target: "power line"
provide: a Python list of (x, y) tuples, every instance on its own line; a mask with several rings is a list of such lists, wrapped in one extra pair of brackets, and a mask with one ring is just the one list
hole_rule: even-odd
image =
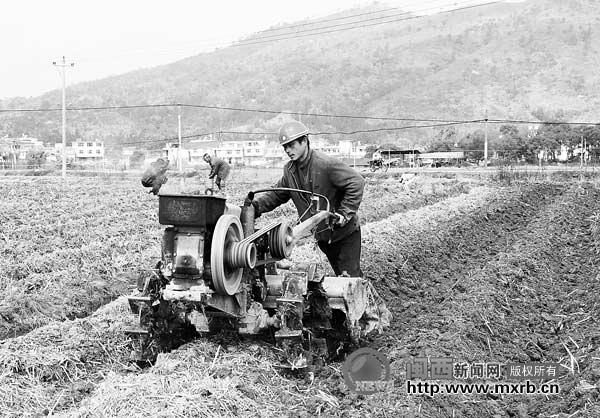
[[(169, 137), (165, 138), (153, 139), (133, 141), (119, 142), (119, 146), (120, 145), (145, 144), (152, 143), (166, 142), (175, 141), (179, 139), (178, 135), (177, 137)], [(188, 135), (180, 137), (183, 139), (188, 139), (200, 137), (209, 135), (217, 133), (214, 131), (212, 132), (206, 132)]]
[[(243, 108), (222, 106), (176, 103), (171, 104), (128, 105), (114, 106), (80, 107), (70, 107), (65, 110), (72, 111), (105, 110), (135, 109), (144, 108), (178, 107), (179, 106), (183, 107), (222, 110), (246, 112), (258, 113), (281, 114), (286, 114), (296, 116), (306, 116), (319, 117), (340, 118), (376, 120), (399, 121), (416, 121), (439, 122), (450, 122), (449, 120), (439, 119), (398, 118), (396, 117), (384, 117), (357, 115), (343, 115), (303, 112), (293, 112), (280, 110), (258, 109)], [(59, 108), (46, 108), (36, 109), (30, 108), (28, 109), (0, 109), (0, 113), (17, 112), (48, 112), (62, 110)]]
[[(275, 135), (278, 133), (272, 132), (250, 132), (228, 131), (208, 131), (210, 132), (205, 132), (183, 136), (180, 138), (184, 139), (188, 139), (220, 134), (228, 134), (251, 135)], [(146, 144), (149, 143), (155, 143), (175, 141), (179, 137), (170, 137), (166, 138), (153, 139), (137, 141), (119, 142), (119, 145)]]
[[(522, 150), (526, 151), (527, 150), (522, 147), (501, 148), (496, 148), (492, 146), (493, 147), (489, 147), (495, 152), (514, 151)], [(483, 147), (479, 149), (466, 149), (458, 147), (459, 150), (465, 152), (482, 152), (484, 151)]]
[[(425, 17), (422, 15), (418, 15), (416, 16), (411, 16), (403, 18), (395, 19), (384, 22), (379, 22), (368, 24), (347, 28), (341, 28), (299, 35), (259, 41), (255, 42), (241, 42), (237, 44), (233, 44), (230, 46), (235, 47), (265, 43), (298, 38), (317, 35), (333, 33), (348, 30), (362, 28), (396, 22), (415, 19)], [(472, 5), (454, 9), (442, 11), (429, 15), (430, 16), (443, 14), (485, 6), (500, 3), (500, 1), (494, 1), (476, 5)], [(373, 19), (369, 19), (364, 21), (375, 20)], [(263, 38), (253, 38), (256, 39), (265, 39)], [(314, 30), (321, 30), (322, 28)], [(339, 26), (338, 24), (333, 26)]]
[[(437, 6), (419, 10), (411, 11), (406, 11), (399, 13), (386, 16), (381, 16), (373, 18), (358, 20), (353, 22), (349, 22), (326, 26), (296, 31), (293, 33), (295, 34), (338, 27), (357, 24), (396, 17), (411, 14), (418, 12), (423, 12), (438, 9), (444, 6), (437, 5)], [(260, 40), (265, 39), (288, 35), (292, 33), (281, 34), (262, 36), (247, 39), (250, 41)], [(315, 22), (298, 25), (295, 26), (302, 26), (311, 25), (344, 19), (347, 18), (336, 18), (319, 22)], [(386, 9), (387, 11), (394, 10), (401, 10), (401, 8), (398, 7), (394, 8)], [(363, 13), (355, 16), (367, 15), (380, 12)], [(461, 3), (452, 3), (455, 5), (464, 3), (468, 3), (468, 1), (464, 1)], [(423, 4), (433, 3), (435, 1), (430, 1)], [(281, 28), (282, 30), (287, 28)], [(245, 41), (241, 41), (243, 44)]]
[[(294, 112), (288, 111), (256, 108), (256, 109), (222, 106), (191, 104), (177, 103), (166, 104), (130, 105), (110, 106), (88, 107), (69, 107), (65, 110), (72, 111), (110, 110), (175, 107), (179, 106), (183, 107), (233, 111), (256, 113), (281, 114), (285, 114), (293, 116), (304, 116), (347, 119), (388, 121), (415, 122), (462, 123), (470, 122), (470, 120), (446, 119), (435, 118), (399, 117), (333, 114), (306, 112)], [(487, 119), (488, 123), (492, 123), (496, 124), (503, 123), (546, 125), (600, 125), (600, 122), (578, 122), (556, 121), (543, 121), (511, 119)], [(0, 113), (21, 112), (41, 112), (60, 111), (60, 108), (47, 108), (37, 109), (29, 108), (27, 109), (0, 109)]]
[[(223, 46), (227, 42), (231, 43), (230, 39), (234, 36), (224, 36), (201, 39), (193, 41), (181, 42), (177, 42), (177, 46), (156, 49), (140, 48), (135, 48), (118, 50), (116, 54), (110, 54), (113, 58), (151, 52), (157, 53), (179, 51), (184, 52), (188, 49), (180, 47), (183, 45), (188, 45), (209, 48), (215, 48), (219, 46)], [(394, 7), (377, 11), (367, 12), (349, 16), (330, 19), (318, 20), (314, 20), (310, 22), (277, 28), (270, 28), (258, 31), (258, 33), (286, 30), (291, 28), (312, 25), (367, 15), (381, 13), (388, 11), (400, 9), (399, 7)], [(95, 62), (102, 61), (100, 57), (86, 58), (85, 57), (78, 60), (82, 62)]]
[[(441, 123), (422, 125), (413, 125), (397, 127), (392, 127), (368, 129), (363, 130), (347, 131), (312, 132), (309, 132), (310, 135), (352, 135), (362, 133), (370, 133), (390, 131), (398, 131), (410, 129), (441, 127), (456, 125), (462, 125), (480, 123), (485, 122), (485, 119), (479, 119), (477, 120), (472, 120), (454, 121), (445, 123)], [(276, 135), (276, 132), (258, 132), (236, 131), (213, 131), (209, 132), (205, 132), (181, 137), (186, 139), (218, 134), (241, 135)], [(143, 141), (123, 142), (118, 143), (121, 145), (128, 145), (146, 143), (150, 143), (167, 142), (177, 140), (176, 136), (169, 138), (155, 139)]]
[(400, 10), (400, 7), (394, 7), (392, 8), (383, 9), (381, 10), (368, 12), (340, 17), (327, 19), (314, 20), (309, 22), (298, 24), (289, 25), (277, 28), (270, 28), (260, 31), (260, 33), (277, 31), (282, 30), (287, 30), (292, 29), (297, 27), (301, 27), (324, 23), (352, 18), (357, 17), (375, 14), (395, 10)]
[(533, 124), (556, 125), (599, 125), (600, 123), (596, 122), (589, 123), (585, 122), (565, 122), (557, 121), (537, 122), (525, 120), (507, 119), (488, 119), (488, 123), (497, 123), (495, 124), (502, 123), (507, 124), (511, 123), (516, 124)]
[[(309, 135), (350, 135), (362, 133), (371, 133), (389, 131), (397, 131), (409, 129), (427, 128), (447, 126), (463, 124), (480, 123), (484, 120), (471, 120), (469, 121), (457, 121), (445, 123), (422, 125), (413, 125), (397, 127), (378, 128), (352, 131), (340, 131), (318, 132), (309, 132)], [(213, 131), (207, 132), (183, 136), (181, 137), (186, 139), (199, 137), (219, 134), (240, 135), (276, 135), (276, 132), (259, 132), (237, 131)], [(119, 145), (128, 145), (146, 143), (144, 144), (174, 141), (178, 139), (178, 137), (170, 137), (168, 138), (152, 139), (141, 141), (120, 142)]]
[(370, 133), (386, 131), (396, 131), (408, 129), (423, 128), (439, 127), (455, 125), (477, 123), (483, 122), (483, 120), (472, 120), (470, 121), (456, 121), (452, 122), (435, 124), (423, 125), (414, 125), (398, 127), (379, 128), (364, 130), (347, 131), (323, 132), (311, 133), (314, 135), (331, 135), (336, 134), (351, 135), (359, 133)]
[[(224, 131), (214, 130), (216, 131), (211, 131), (181, 136), (181, 139), (188, 139), (195, 138), (212, 135), (223, 134), (229, 134), (252, 135), (276, 135), (276, 132), (254, 132), (232, 131)], [(179, 136), (175, 137), (172, 137), (134, 141), (119, 142), (120, 145), (138, 144), (147, 143), (154, 143), (174, 141), (178, 140)]]
[(201, 105), (185, 104), (181, 104), (181, 106), (196, 108), (214, 109), (223, 110), (247, 112), (277, 114), (285, 114), (295, 116), (327, 117), (330, 118), (357, 119), (392, 121), (415, 121), (438, 122), (455, 122), (454, 120), (434, 119), (403, 118), (391, 117), (366, 116), (362, 115), (342, 115), (318, 113), (306, 112), (294, 112), (277, 110), (261, 109), (253, 109), (218, 106)]
[[(73, 111), (98, 110), (112, 110), (127, 109), (148, 108), (175, 107), (180, 104), (151, 104), (149, 105), (130, 105), (108, 106), (84, 107), (67, 107), (66, 110)], [(17, 112), (49, 112), (62, 110), (59, 108), (27, 108), (25, 109), (0, 109), (0, 113)]]
[[(387, 12), (395, 10), (402, 10), (417, 5), (421, 6), (428, 4), (435, 3), (436, 0), (425, 2), (416, 2), (405, 5), (401, 7), (393, 7), (379, 10), (340, 17), (327, 19), (316, 19), (309, 22), (296, 24), (275, 28), (270, 28), (259, 31), (257, 34), (288, 30), (294, 28), (320, 24), (347, 19)], [(223, 45), (232, 36), (226, 37), (217, 37), (185, 42), (178, 42), (179, 47), (183, 44), (204, 46), (206, 48), (215, 48)], [(137, 48), (117, 51), (119, 52), (111, 57), (128, 56), (135, 54), (151, 51), (156, 52), (161, 52), (186, 51), (184, 48), (171, 47), (167, 49), (163, 48), (157, 49)], [(411, 12), (418, 13), (427, 10), (446, 7), (458, 4), (455, 2), (449, 2), (437, 5), (429, 9), (415, 10)], [(102, 61), (98, 57), (90, 58), (83, 57), (78, 61), (87, 62), (91, 62)], [(359, 21), (349, 23), (361, 23)], [(321, 28), (313, 28), (316, 30)]]

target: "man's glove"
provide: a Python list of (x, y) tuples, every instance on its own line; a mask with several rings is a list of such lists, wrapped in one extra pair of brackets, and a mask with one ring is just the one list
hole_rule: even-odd
[(341, 227), (345, 226), (348, 222), (349, 221), (346, 217), (339, 213), (335, 213), (334, 215), (333, 224), (334, 226)]
[(248, 206), (252, 205), (254, 208), (255, 218), (258, 218), (260, 215), (258, 202), (253, 200), (250, 200), (247, 196), (244, 201), (244, 206)]

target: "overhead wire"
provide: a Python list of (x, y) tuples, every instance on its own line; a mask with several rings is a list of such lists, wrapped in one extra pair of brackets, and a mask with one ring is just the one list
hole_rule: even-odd
[[(454, 121), (439, 119), (396, 118), (386, 117), (355, 116), (347, 115), (338, 115), (298, 112), (290, 112), (261, 109), (251, 109), (227, 107), (183, 104), (155, 104), (152, 105), (107, 106), (87, 107), (72, 107), (67, 110), (96, 110), (119, 109), (129, 109), (151, 107), (162, 107), (175, 106), (194, 107), (210, 109), (215, 109), (261, 113), (289, 114), (298, 116), (302, 115), (320, 117), (344, 118), (382, 120), (405, 121), (420, 121), (449, 123)], [(0, 109), (0, 113), (13, 112), (17, 111), (26, 112), (33, 112), (54, 111), (63, 110), (58, 108), (51, 109)], [(465, 8), (478, 7), (494, 3), (498, 3), (498, 0), (486, 3), (469, 6)], [(464, 9), (464, 8), (454, 8), (440, 13), (444, 13)], [(381, 12), (377, 11), (355, 15), (356, 16), (371, 14)], [(434, 8), (449, 6), (448, 3), (443, 5), (438, 5)], [(343, 19), (341, 18), (329, 19), (329, 21)], [(400, 8), (391, 8), (383, 10), (392, 10)], [(423, 12), (429, 8), (414, 12)], [(373, 20), (368, 18), (366, 21)], [(462, 3), (453, 3), (455, 5)], [(328, 21), (324, 19), (322, 22)]]
[[(294, 116), (302, 116), (366, 120), (394, 121), (409, 122), (428, 122), (451, 123), (465, 123), (472, 122), (472, 120), (446, 119), (436, 118), (402, 117), (357, 115), (334, 114), (307, 112), (296, 112), (281, 110), (254, 108), (246, 108), (223, 106), (194, 104), (178, 103), (165, 103), (163, 104), (129, 105), (109, 106), (81, 107), (66, 107), (67, 111), (111, 110), (151, 108), (180, 107), (222, 110), (256, 113), (283, 114)], [(563, 125), (599, 125), (600, 122), (582, 122), (526, 120), (520, 119), (504, 119), (484, 118), (479, 120), (494, 124), (503, 123), (528, 124)], [(24, 108), (22, 109), (0, 109), (0, 113), (19, 112), (40, 112), (61, 111), (61, 108)]]
[(332, 114), (308, 112), (295, 112), (278, 110), (264, 109), (254, 109), (219, 106), (200, 105), (188, 104), (180, 104), (180, 106), (185, 107), (213, 109), (248, 112), (258, 113), (285, 114), (293, 116), (300, 116), (323, 117), (333, 118), (354, 119), (376, 120), (389, 121), (415, 121), (438, 122), (455, 122), (455, 120), (435, 119), (402, 118), (394, 117), (364, 116), (366, 115), (348, 115)]
[[(493, 1), (484, 3), (473, 5), (442, 11), (429, 15), (418, 15), (395, 19), (384, 22), (371, 23), (348, 28), (341, 28), (324, 31), (291, 36), (287, 36), (274, 39), (256, 38), (249, 39), (252, 42), (243, 41), (236, 44), (232, 44), (231, 47), (236, 47), (266, 43), (290, 39), (294, 39), (309, 36), (319, 35), (333, 33), (342, 31), (362, 28), (408, 20), (411, 20), (428, 16), (443, 14), (453, 12), (475, 8), (499, 3), (502, 1)], [(323, 28), (313, 30), (320, 30), (325, 28)], [(275, 36), (273, 35), (268, 37)]]
[[(177, 136), (173, 137), (161, 138), (154, 138), (143, 140), (129, 141), (119, 142), (119, 145), (147, 144), (165, 142), (176, 141), (180, 138)], [(189, 139), (196, 138), (218, 133), (218, 132), (214, 131), (206, 132), (187, 135), (181, 137), (181, 139)]]
[[(310, 135), (317, 135), (321, 136), (334, 135), (351, 135), (363, 133), (372, 133), (390, 131), (398, 131), (410, 129), (428, 128), (443, 127), (457, 125), (462, 125), (479, 123), (484, 123), (486, 119), (479, 119), (475, 120), (466, 120), (423, 125), (414, 125), (390, 127), (379, 128), (348, 131), (335, 131), (309, 132)], [(182, 136), (182, 139), (186, 139), (210, 136), (223, 134), (232, 135), (254, 135), (259, 136), (270, 135), (274, 136), (278, 133), (272, 132), (258, 132), (236, 131), (218, 131), (213, 131)], [(179, 137), (172, 137), (170, 138), (151, 139), (143, 141), (120, 142), (119, 145), (125, 145), (157, 143), (175, 141)], [(600, 126), (600, 122), (593, 125)]]
[[(280, 114), (287, 114), (297, 116), (306, 116), (336, 118), (406, 122), (432, 122), (426, 125), (414, 125), (345, 131), (315, 132), (311, 135), (352, 135), (362, 133), (368, 133), (397, 131), (411, 129), (430, 128), (488, 122), (494, 124), (509, 124), (550, 125), (565, 125), (576, 126), (580, 125), (595, 126), (600, 126), (600, 122), (572, 122), (550, 121), (540, 121), (512, 119), (483, 119), (467, 120), (407, 117), (408, 118), (374, 116), (326, 114), (303, 112), (293, 112), (277, 110), (239, 108), (233, 107), (190, 104), (175, 103), (171, 104), (129, 105), (92, 107), (75, 107), (65, 109), (71, 111), (107, 110), (176, 107), (184, 107), (261, 113)], [(276, 135), (272, 132), (249, 132), (215, 130), (182, 136), (181, 139), (190, 139), (220, 134), (235, 135)], [(167, 137), (165, 138), (153, 138), (144, 140), (128, 141), (119, 142), (120, 145), (131, 145), (176, 142), (180, 137)], [(63, 109), (53, 108), (51, 109), (0, 109), (0, 113), (5, 112), (25, 112), (58, 111)]]
[[(357, 24), (401, 16), (433, 10), (450, 5), (448, 4), (444, 5), (436, 5), (436, 6), (419, 10), (406, 10), (401, 13), (360, 20), (315, 28), (300, 30), (293, 32), (295, 34), (344, 26)], [(280, 34), (263, 36), (253, 37), (248, 39), (249, 41), (253, 41), (289, 35), (292, 33)], [(326, 21), (320, 22), (313, 22), (281, 28), (280, 30), (282, 30), (300, 26), (317, 25)], [(453, 5), (468, 3), (472, 3), (473, 0), (471, 0), (458, 3), (454, 2)], [(387, 11), (394, 10), (403, 10), (399, 7), (387, 9)], [(435, 0), (423, 3), (419, 3), (422, 5), (436, 2)], [(346, 18), (338, 18), (329, 20), (330, 21), (340, 20)], [(380, 12), (373, 12), (370, 14), (377, 13), (382, 13)], [(264, 30), (259, 33), (265, 32)], [(239, 43), (245, 42), (244, 40)]]
[[(98, 110), (110, 110), (129, 109), (150, 108), (171, 107), (175, 107), (179, 104), (149, 104), (147, 105), (129, 105), (107, 106), (78, 107), (66, 107), (65, 110), (70, 111)], [(0, 113), (17, 112), (42, 112), (61, 111), (63, 108), (24, 108), (22, 109), (0, 109)]]
[[(323, 23), (342, 20), (357, 17), (387, 12), (387, 11), (398, 10), (403, 9), (400, 7), (393, 7), (391, 8), (351, 15), (343, 16), (335, 18), (323, 19), (317, 19), (304, 23), (293, 24), (280, 27), (270, 28), (260, 31), (260, 33), (277, 31), (282, 30), (287, 30), (292, 29), (298, 27), (303, 27)], [(421, 2), (412, 4), (422, 4)], [(408, 6), (403, 6), (404, 8)]]
[[(308, 22), (289, 25), (280, 27), (268, 28), (257, 32), (257, 34), (289, 30), (298, 27), (302, 27), (349, 19), (397, 10), (403, 10), (417, 6), (434, 3), (441, 0), (434, 0), (426, 2), (415, 2), (396, 7), (392, 7), (384, 9), (327, 19), (315, 19)], [(226, 39), (231, 39), (230, 35), (185, 42), (188, 45), (198, 45), (208, 50), (212, 48), (231, 46), (225, 44), (233, 42)], [(129, 56), (150, 51), (155, 53), (164, 52), (172, 53), (174, 50), (184, 52), (190, 48), (170, 47), (167, 49), (162, 48), (160, 49), (132, 48), (124, 50), (118, 50), (116, 54), (110, 55), (113, 57)], [(80, 57), (77, 62), (97, 62), (103, 59), (96, 57)], [(442, 8), (458, 4), (454, 1), (443, 3), (429, 9)], [(415, 14), (425, 10), (414, 10)], [(181, 46), (182, 42), (178, 42), (177, 45)], [(350, 23), (361, 23), (359, 21)]]
[[(291, 33), (285, 34), (261, 36), (231, 43), (228, 47), (236, 47), (267, 42), (266, 39), (275, 37), (286, 36), (285, 38), (271, 39), (269, 41), (275, 41), (315, 35), (324, 34), (353, 29), (413, 19), (472, 8), (488, 5), (501, 2), (495, 1), (467, 6), (460, 8), (445, 10), (435, 13), (421, 15), (417, 14), (446, 7), (453, 5), (469, 3), (477, 0), (469, 0), (469, 1), (445, 3), (436, 5), (428, 8), (416, 10), (411, 10), (393, 15), (383, 16), (375, 18), (360, 20), (333, 25), (297, 31), (294, 33), (317, 31), (329, 28), (358, 24), (375, 20), (387, 19), (397, 16), (403, 16), (412, 13), (416, 15), (405, 18), (347, 28), (342, 28), (323, 32), (307, 33), (302, 35), (287, 37)], [(394, 10), (401, 10), (402, 6), (393, 8), (384, 9), (377, 11), (330, 19), (318, 20), (310, 22), (278, 28), (272, 28), (258, 32), (259, 34), (264, 32), (285, 30), (290, 28), (313, 25), (360, 16), (379, 13)], [(212, 47), (223, 46), (225, 41), (216, 41), (203, 40), (194, 43), (203, 43), (205, 48), (209, 49)], [(142, 52), (145, 50), (139, 48), (134, 50), (122, 51), (117, 56), (124, 56)], [(100, 61), (97, 57), (91, 58), (82, 57), (78, 61), (87, 62)], [(423, 3), (412, 3), (420, 5), (434, 3), (436, 0)], [(161, 51), (165, 52), (167, 50), (159, 50), (153, 49), (154, 52)], [(173, 52), (173, 48), (169, 48), (168, 52)]]
[[(371, 133), (389, 131), (399, 131), (409, 129), (441, 127), (456, 125), (476, 123), (481, 123), (486, 120), (481, 119), (476, 120), (458, 121), (423, 125), (414, 125), (390, 127), (368, 129), (349, 131), (335, 131), (313, 132), (309, 132), (309, 135), (318, 135), (322, 136), (331, 135), (352, 135), (362, 133)], [(214, 131), (182, 136), (182, 139), (186, 139), (205, 136), (221, 134), (234, 135), (255, 135), (259, 136), (268, 135), (277, 135), (277, 132), (259, 132), (237, 131)], [(144, 141), (120, 142), (121, 145), (129, 145), (141, 143), (153, 143), (174, 141), (178, 139), (178, 137), (170, 137), (172, 138), (151, 139)]]
[[(357, 115), (343, 115), (302, 112), (292, 112), (277, 110), (238, 108), (234, 107), (176, 103), (169, 104), (133, 105), (82, 107), (71, 107), (66, 110), (72, 111), (105, 110), (174, 107), (186, 107), (260, 113), (283, 114), (302, 116), (390, 121), (415, 122), (437, 122), (429, 125), (416, 125), (397, 127), (389, 127), (351, 131), (317, 132), (313, 135), (331, 135), (338, 134), (351, 135), (359, 133), (364, 133), (444, 126), (485, 122), (492, 123), (539, 124), (574, 125), (600, 125), (600, 123), (586, 122), (547, 122), (526, 120), (500, 119), (456, 120), (429, 118), (405, 118)], [(422, 12), (436, 8), (444, 7), (450, 4), (445, 4), (431, 8), (388, 16), (367, 19), (300, 31), (295, 33), (314, 31), (383, 19), (413, 13)], [(398, 7), (354, 15), (295, 25), (277, 29), (288, 29), (295, 26), (299, 27), (334, 21), (399, 9)], [(213, 132), (200, 133), (181, 137), (186, 139), (218, 133), (247, 135), (252, 134), (266, 135), (272, 133), (241, 132), (235, 131), (211, 131)], [(60, 108), (40, 109), (0, 109), (0, 113), (15, 112), (45, 112), (63, 110)], [(432, 15), (446, 13), (494, 4), (501, 1), (491, 1), (484, 3), (466, 6), (438, 12)], [(282, 38), (272, 40), (281, 40), (358, 28), (357, 27), (338, 29), (330, 31)], [(166, 142), (178, 139), (174, 137), (131, 142), (122, 144), (157, 142)], [(407, 18), (375, 23), (380, 24), (423, 17), (421, 14)], [(267, 38), (267, 37), (250, 39), (253, 41)], [(376, 24), (367, 24), (359, 27), (373, 26)], [(239, 46), (249, 44), (242, 42), (235, 46)], [(282, 35), (273, 35), (268, 38), (276, 37)], [(462, 4), (467, 2), (453, 4)]]
[(414, 125), (398, 127), (377, 128), (371, 129), (348, 131), (322, 132), (316, 132), (311, 134), (316, 135), (331, 135), (335, 134), (346, 135), (351, 135), (359, 133), (370, 133), (386, 131), (396, 131), (408, 129), (421, 128), (427, 128), (449, 126), (462, 124), (479, 123), (485, 120), (471, 120), (469, 121), (459, 121), (443, 123), (436, 124), (420, 125)]

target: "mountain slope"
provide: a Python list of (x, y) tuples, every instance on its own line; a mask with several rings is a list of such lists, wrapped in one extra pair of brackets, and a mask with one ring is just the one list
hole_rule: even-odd
[[(523, 3), (502, 3), (442, 14), (314, 36), (301, 37), (275, 42), (260, 40), (273, 32), (260, 33), (240, 43), (263, 42), (244, 46), (239, 45), (192, 57), (172, 64), (72, 86), (68, 92), (68, 107), (85, 107), (177, 103), (324, 114), (385, 116), (403, 118), (482, 119), (487, 108), (489, 118), (538, 118), (562, 110), (569, 120), (597, 121), (600, 103), (594, 94), (600, 85), (597, 23), (600, 19), (600, 4), (591, 0), (530, 0)], [(159, 107), (142, 109), (80, 111), (69, 112), (69, 137), (96, 138), (115, 143), (137, 142), (177, 136), (177, 109)], [(252, 130), (273, 132), (267, 121), (277, 114), (194, 108), (182, 108), (183, 136), (218, 130)], [(56, 111), (32, 114), (9, 113), (0, 119), (0, 134), (17, 135), (26, 133), (48, 140), (60, 141), (60, 115)], [(402, 124), (375, 120), (303, 116), (313, 132), (370, 129)], [(5, 108), (34, 107), (60, 107), (60, 90), (32, 99), (15, 99), (1, 104)], [(413, 139), (432, 135), (430, 128), (349, 136), (359, 140), (391, 140), (400, 136)], [(477, 124), (465, 126), (466, 130), (479, 128)], [(382, 9), (381, 5), (373, 5), (371, 10)], [(345, 12), (354, 15), (364, 9)]]

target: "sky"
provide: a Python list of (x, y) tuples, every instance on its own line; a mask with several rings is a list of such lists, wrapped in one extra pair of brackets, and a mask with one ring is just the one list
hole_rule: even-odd
[[(66, 69), (66, 84), (95, 80), (139, 69), (168, 64), (184, 58), (226, 46), (239, 39), (281, 23), (293, 23), (309, 18), (317, 19), (346, 9), (373, 4), (373, 0), (304, 0), (300, 1), (278, 0), (219, 0), (215, 1), (185, 0), (19, 0), (2, 2), (0, 6), (0, 51), (3, 55), (0, 66), (0, 99), (21, 96), (25, 97), (36, 96), (62, 87), (61, 69), (52, 63), (62, 64), (63, 55), (67, 65), (74, 64)], [(378, 8), (400, 7), (424, 14), (439, 11), (441, 7), (462, 7), (491, 0), (390, 0), (377, 3)]]

